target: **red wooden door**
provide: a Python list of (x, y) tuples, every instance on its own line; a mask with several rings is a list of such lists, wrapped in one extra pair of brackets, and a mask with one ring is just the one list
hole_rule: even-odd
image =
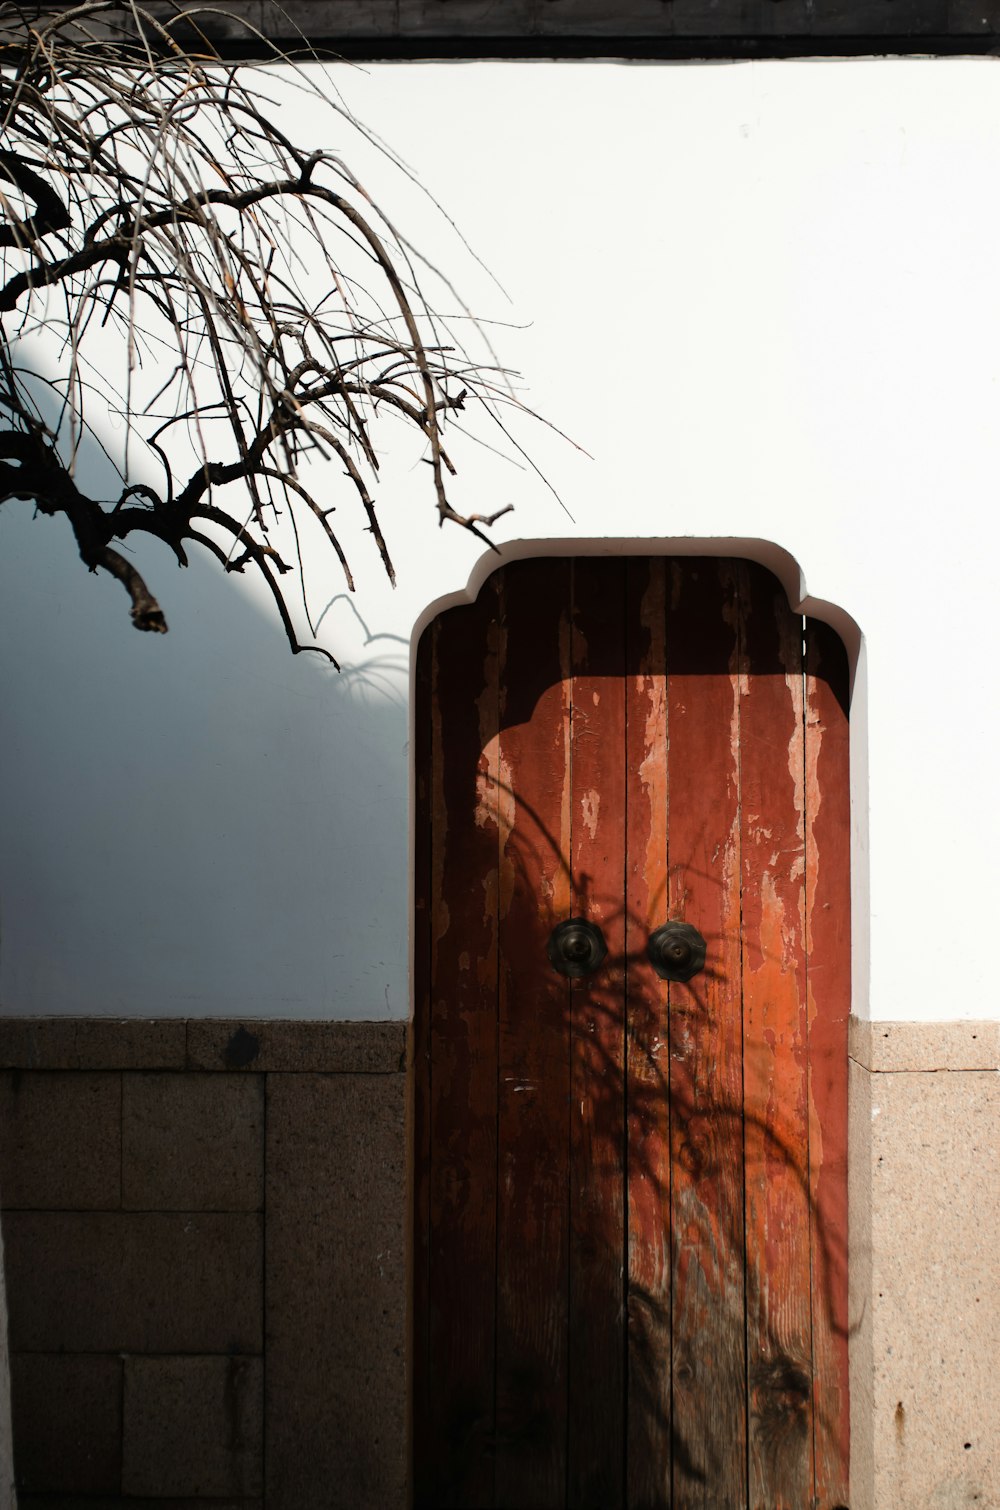
[[(538, 560), (510, 565), (489, 578), (475, 604), (446, 611), (425, 633), (418, 658), (417, 998), (415, 1020), (414, 1496), (417, 1507), (702, 1507), (706, 1510), (834, 1510), (847, 1504), (846, 1026), (849, 1007), (846, 662), (831, 630), (792, 614), (777, 579), (751, 563), (690, 558)], [(646, 956), (649, 934), (669, 918), (693, 923), (707, 941), (706, 967), (686, 983), (661, 979)], [(603, 963), (582, 979), (556, 973), (546, 951), (553, 926), (573, 916), (598, 924), (608, 947)]]

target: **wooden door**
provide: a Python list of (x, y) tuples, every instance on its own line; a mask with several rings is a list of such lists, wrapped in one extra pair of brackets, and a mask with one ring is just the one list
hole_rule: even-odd
[[(417, 999), (415, 1016), (414, 1501), (418, 1507), (830, 1510), (847, 1505), (846, 1027), (849, 1007), (848, 772), (845, 651), (829, 628), (794, 615), (777, 580), (757, 565), (723, 559), (584, 559), (517, 562), (491, 576), (474, 604), (445, 611), (423, 636), (418, 659)], [(708, 942), (705, 967), (686, 983), (661, 979), (647, 957), (648, 936), (668, 918), (692, 923)], [(593, 974), (567, 979), (546, 953), (553, 926), (573, 916), (599, 925), (608, 953)]]

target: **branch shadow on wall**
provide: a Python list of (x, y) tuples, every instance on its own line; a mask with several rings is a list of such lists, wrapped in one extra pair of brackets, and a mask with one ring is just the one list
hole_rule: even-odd
[[(117, 582), (86, 572), (64, 522), (32, 517), (31, 503), (12, 499), (0, 513), (5, 628), (0, 645), (6, 726), (4, 805), (4, 1001), (10, 1012), (147, 1013), (310, 1017), (335, 1015), (402, 1016), (406, 1005), (387, 989), (406, 980), (405, 885), (388, 875), (406, 827), (407, 647), (358, 632), (341, 598), (330, 605), (331, 633), (359, 651), (355, 663), (340, 673), (308, 654), (292, 658), (273, 610), (194, 546), (185, 572), (158, 542), (143, 543), (143, 561), (155, 577), (171, 627), (167, 636), (138, 635), (129, 625), (127, 601)], [(84, 436), (77, 465), (97, 489), (117, 497), (121, 481), (95, 442)], [(401, 927), (387, 930), (383, 919), (396, 905)]]

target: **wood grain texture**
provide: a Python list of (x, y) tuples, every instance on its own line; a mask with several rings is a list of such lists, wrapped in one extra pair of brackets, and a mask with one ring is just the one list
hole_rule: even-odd
[(667, 1510), (671, 1502), (671, 1219), (668, 989), (649, 964), (645, 950), (650, 933), (664, 921), (667, 911), (667, 826), (666, 563), (662, 559), (627, 562), (626, 667), (627, 776), (626, 827), (626, 948), (628, 1195), (627, 1218), (627, 1504), (650, 1510)]
[(739, 722), (737, 576), (732, 563), (691, 560), (670, 563), (667, 616), (669, 837), (669, 917), (693, 923), (708, 941), (707, 968), (687, 984), (671, 984), (669, 995), (673, 1267), (673, 1505), (676, 1510), (726, 1510), (746, 1504), (742, 1100), (742, 1025), (740, 1007)]
[[(237, 40), (241, 18), (270, 37), (331, 44), (349, 52), (352, 39), (367, 40), (369, 54), (394, 41), (419, 53), (421, 42), (464, 44), (467, 56), (502, 38), (513, 56), (527, 52), (532, 43), (547, 43), (548, 55), (559, 55), (561, 41), (616, 43), (622, 52), (641, 49), (655, 55), (686, 55), (704, 56), (717, 39), (728, 55), (766, 56), (789, 51), (780, 42), (812, 41), (812, 51), (834, 44), (831, 50), (859, 53), (892, 43), (892, 51), (927, 52), (931, 43), (980, 51), (995, 43), (1000, 31), (996, 13), (965, 0), (893, 0), (784, 0), (764, 7), (752, 0), (622, 0), (613, 7), (596, 0), (515, 0), (504, 5), (483, 5), (480, 0), (281, 0), (222, 0), (217, 15), (199, 23), (212, 35)], [(152, 13), (165, 16), (169, 9), (159, 0), (152, 0)]]
[(428, 1461), (433, 1399), (428, 1350), (430, 1228), (430, 1148), (431, 1001), (432, 997), (430, 934), (432, 905), (432, 875), (431, 871), (433, 756), (431, 728), (433, 700), (433, 661), (441, 621), (437, 621), (426, 629), (417, 648), (414, 685), (415, 713), (414, 860), (414, 1011), (410, 1032), (409, 1129), (411, 1154), (410, 1221), (411, 1239), (410, 1306), (411, 1391), (408, 1454), (408, 1468), (416, 1505), (424, 1503), (431, 1488)]
[(848, 1364), (847, 1087), (847, 1037), (851, 995), (850, 960), (850, 832), (848, 670), (844, 645), (828, 626), (809, 619), (805, 622), (807, 979), (810, 1153), (809, 1180), (812, 1223), (811, 1292), (813, 1335), (813, 1412), (816, 1510), (834, 1510), (848, 1504), (849, 1424)]
[(560, 1507), (566, 1489), (569, 1122), (569, 983), (547, 965), (545, 949), (552, 926), (570, 915), (570, 563), (530, 561), (506, 568), (501, 592), (506, 608), (499, 761), (501, 860), (498, 1131), (500, 1155), (498, 1206), (496, 1499), (500, 1506)]
[(747, 1277), (746, 1286), (749, 1419), (749, 1503), (752, 1510), (800, 1510), (809, 1503), (812, 1490), (810, 1243), (805, 989), (804, 758), (801, 616), (792, 613), (780, 583), (761, 568), (746, 563), (739, 566), (741, 619), (740, 742), (744, 1058), (743, 1062)]
[(609, 953), (595, 974), (571, 982), (570, 1056), (571, 1060), (569, 1226), (569, 1394), (567, 1503), (582, 1510), (615, 1510), (624, 1503), (624, 1429), (623, 1256), (625, 1239), (624, 1142), (625, 819), (626, 807), (625, 563), (584, 558), (573, 563), (571, 769), (572, 911), (601, 927)]
[(487, 1507), (493, 1500), (496, 1238), (496, 1033), (499, 840), (496, 766), (499, 701), (496, 585), (487, 584), (474, 605), (451, 610), (451, 621), (438, 624), (434, 640), (431, 732), (432, 808), (430, 943), (431, 1019), (429, 1223), (428, 1332), (429, 1385), (425, 1428), (429, 1501), (438, 1506)]
[[(846, 660), (839, 640), (823, 626), (803, 626), (771, 574), (747, 563), (692, 559), (524, 561), (497, 573), (474, 606), (444, 614), (418, 657), (418, 691), (431, 713), (417, 720), (418, 755), (431, 774), (417, 786), (417, 913), (418, 1021), (414, 1030), (415, 1173), (415, 1504), (605, 1510), (837, 1510), (847, 1503), (846, 1032), (849, 997), (849, 834)], [(645, 957), (648, 935), (668, 917), (692, 922), (708, 940), (706, 969), (686, 984), (661, 982)], [(552, 925), (574, 914), (600, 925), (610, 952), (595, 975), (571, 982), (553, 970), (545, 951)]]

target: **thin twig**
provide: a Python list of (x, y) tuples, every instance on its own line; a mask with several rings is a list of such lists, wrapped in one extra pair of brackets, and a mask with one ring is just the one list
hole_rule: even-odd
[[(126, 589), (137, 628), (164, 633), (166, 619), (137, 567), (117, 548), (126, 538), (150, 535), (166, 543), (183, 565), (186, 540), (204, 544), (227, 570), (255, 569), (271, 592), (292, 650), (303, 650), (283, 583), (290, 571), (275, 544), (289, 515), (303, 594), (299, 537), (309, 513), (355, 589), (339, 533), (329, 523), (335, 503), (318, 497), (299, 470), (310, 457), (336, 459), (390, 581), (396, 577), (377, 507), (381, 428), (395, 419), (425, 448), (438, 520), (457, 524), (480, 538), (512, 508), (463, 514), (448, 491), (457, 468), (444, 443), (444, 423), (476, 397), (496, 424), (495, 398), (505, 379), (487, 346), (487, 364), (478, 364), (448, 338), (418, 285), (414, 264), (433, 268), (392, 225), (339, 154), (299, 148), (279, 126), (259, 71), (220, 60), (210, 42), (211, 6), (163, 17), (132, 1), (85, 0), (40, 18), (5, 4), (0, 25), (5, 70), (0, 89), (0, 498), (34, 498), (41, 512), (67, 518), (85, 564), (112, 574)], [(110, 500), (89, 492), (75, 464), (84, 436), (99, 442), (110, 394), (124, 425), (124, 456), (112, 459), (122, 481)], [(64, 343), (57, 376), (37, 376), (13, 348), (42, 332)], [(119, 391), (99, 362), (91, 330), (119, 331), (123, 339)], [(351, 122), (344, 105), (298, 68), (295, 79)], [(308, 288), (318, 269), (324, 286), (318, 303)], [(312, 633), (312, 616), (304, 596), (301, 614)]]

